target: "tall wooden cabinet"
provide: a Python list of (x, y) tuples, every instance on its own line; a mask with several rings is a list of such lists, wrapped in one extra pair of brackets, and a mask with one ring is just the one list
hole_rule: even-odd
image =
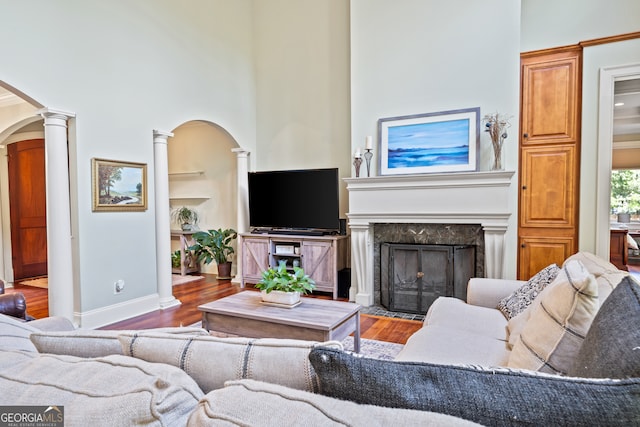
[(521, 99), (519, 153), (519, 229), (518, 279), (526, 280), (551, 263), (560, 264), (578, 249), (579, 177), (580, 149), (581, 83), (582, 47), (570, 47), (521, 54)]

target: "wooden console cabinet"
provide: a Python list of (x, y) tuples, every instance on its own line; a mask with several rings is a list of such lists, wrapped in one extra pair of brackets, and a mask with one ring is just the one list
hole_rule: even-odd
[(242, 287), (247, 283), (256, 284), (261, 278), (262, 272), (270, 267), (276, 267), (280, 261), (285, 261), (288, 267), (299, 266), (316, 282), (316, 291), (332, 293), (333, 299), (337, 299), (338, 285), (338, 271), (348, 266), (348, 248), (349, 240), (348, 236), (342, 235), (314, 236), (242, 233), (239, 237), (239, 245), (241, 245), (242, 281)]

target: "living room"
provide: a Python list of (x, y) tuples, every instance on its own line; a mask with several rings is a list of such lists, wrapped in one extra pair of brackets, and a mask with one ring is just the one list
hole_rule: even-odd
[[(379, 118), (479, 107), (482, 114), (498, 111), (514, 117), (504, 149), (504, 169), (515, 173), (507, 189), (509, 217), (504, 239), (501, 276), (508, 279), (516, 276), (519, 71), (520, 53), (639, 31), (637, 6), (633, 1), (601, 2), (502, 1), (443, 4), (434, 1), (368, 2), (248, 1), (192, 1), (187, 8), (169, 1), (159, 7), (154, 1), (96, 6), (73, 2), (41, 4), (33, 11), (28, 3), (3, 5), (6, 15), (15, 17), (0, 33), (15, 42), (2, 44), (2, 83), (30, 102), (31, 108), (1, 119), (4, 140), (42, 108), (68, 113), (70, 231), (53, 253), (50, 259), (57, 266), (49, 271), (50, 293), (63, 302), (60, 312), (82, 327), (98, 327), (158, 308), (166, 294), (165, 261), (155, 247), (166, 242), (157, 233), (156, 224), (164, 233), (171, 225), (159, 226), (167, 202), (155, 191), (159, 178), (154, 130), (174, 135), (180, 146), (189, 144), (182, 137), (192, 122), (204, 123), (220, 136), (206, 156), (223, 156), (228, 162), (217, 162), (219, 181), (234, 183), (238, 169), (232, 147), (249, 154), (245, 160), (248, 170), (338, 167), (342, 178), (354, 177), (353, 152), (364, 147), (366, 136), (376, 136)], [(595, 216), (598, 149), (598, 69), (640, 62), (637, 39), (584, 48), (580, 206), (580, 249), (601, 253)], [(93, 157), (147, 164), (149, 205), (143, 212), (92, 212), (91, 161)], [(234, 185), (218, 185), (202, 228), (246, 225)], [(12, 281), (6, 190), (3, 186), (0, 272)], [(492, 154), (488, 135), (481, 133), (479, 171), (490, 171)], [(171, 166), (180, 163), (179, 146), (167, 135)], [(342, 188), (340, 208), (343, 218), (350, 212), (346, 187)], [(113, 282), (123, 279), (126, 291), (114, 296)], [(376, 144), (372, 172), (378, 175)]]

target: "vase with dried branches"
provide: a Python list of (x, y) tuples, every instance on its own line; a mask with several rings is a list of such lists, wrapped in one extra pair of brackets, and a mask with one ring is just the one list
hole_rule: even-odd
[(502, 170), (502, 149), (504, 140), (506, 139), (508, 135), (506, 129), (510, 127), (510, 116), (497, 113), (489, 114), (484, 116), (483, 120), (486, 126), (485, 131), (489, 133), (492, 143), (494, 156), (494, 160), (492, 170)]

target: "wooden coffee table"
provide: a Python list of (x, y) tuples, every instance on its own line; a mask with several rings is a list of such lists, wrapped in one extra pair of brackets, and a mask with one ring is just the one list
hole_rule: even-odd
[(317, 341), (342, 340), (353, 332), (355, 353), (360, 351), (360, 305), (353, 303), (301, 297), (301, 304), (293, 308), (283, 308), (262, 304), (260, 292), (244, 291), (197, 307), (202, 313), (202, 325), (205, 329), (254, 338), (285, 338)]

